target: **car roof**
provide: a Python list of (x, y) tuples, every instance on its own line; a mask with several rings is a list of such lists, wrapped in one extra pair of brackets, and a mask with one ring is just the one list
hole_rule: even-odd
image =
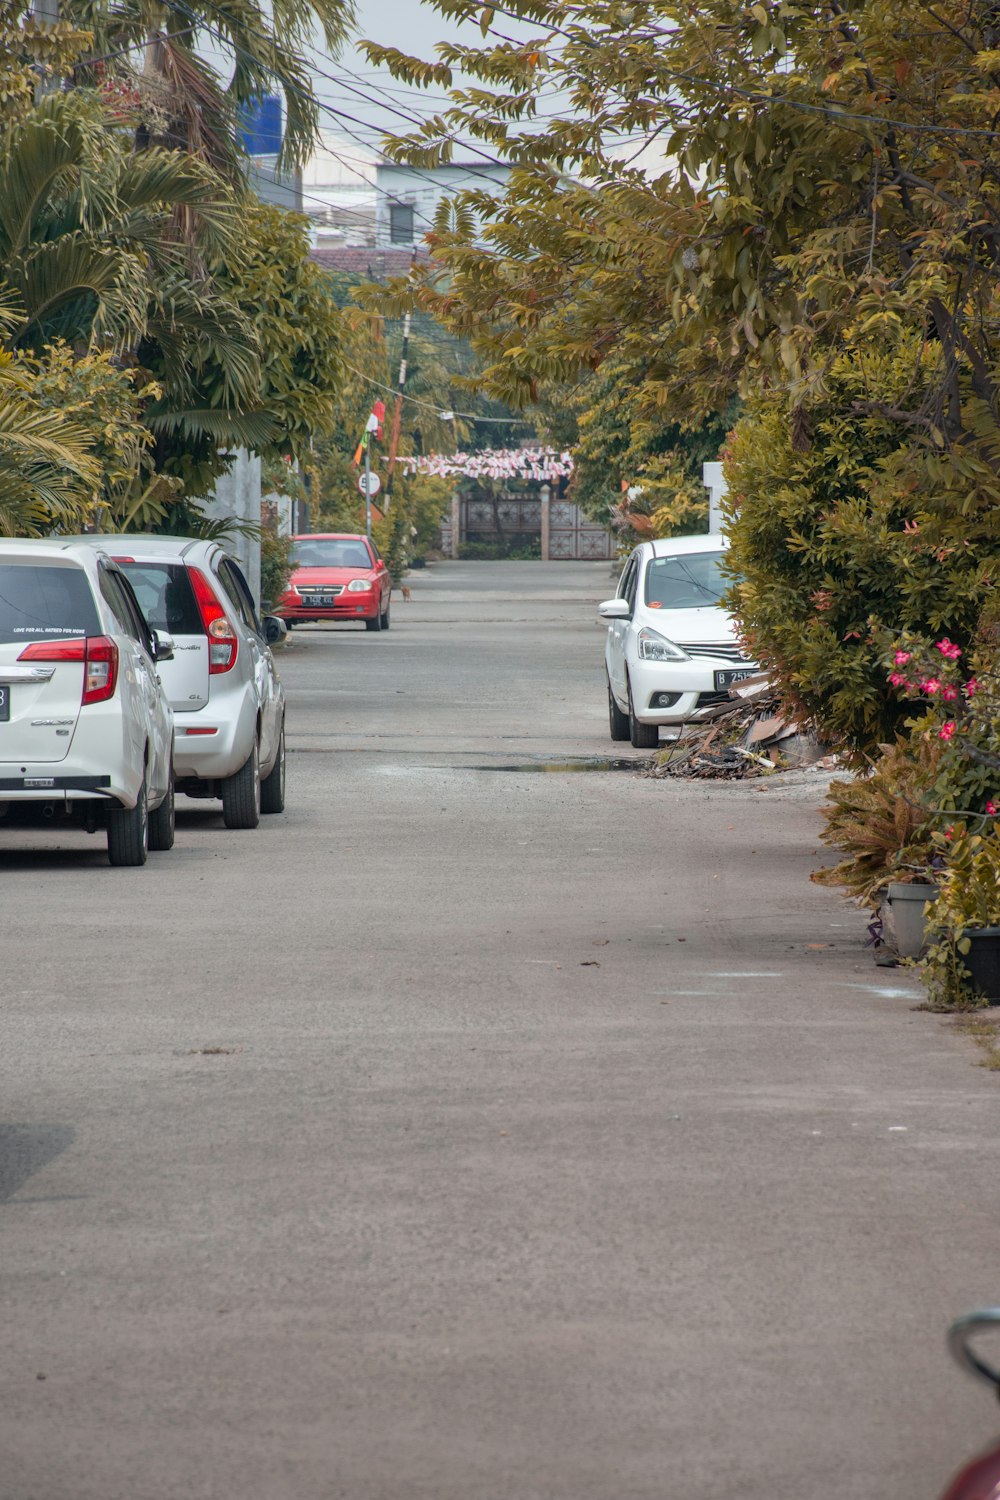
[(0, 541), (0, 559), (6, 554), (14, 553), (26, 557), (50, 558), (60, 555), (81, 565), (90, 563), (95, 553), (107, 550), (94, 544), (83, 545), (83, 539), (61, 537), (53, 538), (12, 538), (2, 537)]
[(320, 533), (296, 533), (291, 535), (290, 541), (326, 539), (347, 540), (366, 542), (368, 537), (362, 533), (335, 533), (324, 532)]
[(112, 557), (119, 557), (126, 553), (151, 557), (180, 558), (199, 546), (215, 546), (216, 542), (204, 539), (142, 533), (107, 533), (83, 535), (68, 539), (103, 551)]
[(646, 544), (650, 549), (650, 556), (659, 557), (706, 552), (715, 552), (729, 547), (729, 537), (723, 533), (704, 533), (700, 535), (663, 538), (657, 539)]

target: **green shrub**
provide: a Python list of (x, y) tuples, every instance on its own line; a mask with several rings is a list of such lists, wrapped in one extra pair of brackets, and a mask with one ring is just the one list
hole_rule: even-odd
[[(918, 341), (900, 338), (898, 348), (840, 355), (826, 372), (824, 394), (792, 420), (780, 396), (758, 397), (732, 434), (725, 464), (730, 490), (731, 565), (738, 577), (730, 596), (750, 648), (769, 669), (785, 700), (814, 721), (823, 737), (862, 759), (896, 737), (908, 710), (889, 690), (882, 658), (880, 630), (949, 637), (964, 646), (972, 637), (984, 599), (1000, 567), (1000, 481), (988, 438), (948, 453), (910, 436), (890, 413), (918, 385), (926, 358)], [(890, 414), (873, 413), (872, 391)], [(970, 401), (967, 426), (976, 427), (974, 403)]]

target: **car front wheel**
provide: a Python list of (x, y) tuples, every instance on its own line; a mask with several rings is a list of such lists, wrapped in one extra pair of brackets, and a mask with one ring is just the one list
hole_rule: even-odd
[(223, 820), (226, 826), (232, 829), (252, 829), (258, 827), (261, 810), (261, 783), (259, 771), (258, 747), (256, 741), (246, 761), (236, 773), (222, 781)]
[(281, 813), (285, 808), (285, 767), (286, 759), (284, 722), (282, 722), (279, 739), (278, 752), (272, 769), (261, 784), (261, 811), (266, 814)]
[(118, 807), (109, 810), (107, 835), (109, 859), (112, 866), (140, 866), (145, 864), (149, 847), (149, 829), (146, 782), (144, 778), (135, 807), (130, 809)]
[(628, 687), (628, 717), (629, 739), (634, 748), (650, 749), (657, 748), (659, 741), (659, 731), (657, 725), (648, 725), (638, 721), (635, 715), (630, 681)]
[(376, 612), (373, 618), (365, 620), (365, 627), (368, 632), (376, 632), (382, 630), (382, 617), (380, 612)]
[(390, 600), (387, 599), (384, 611), (381, 616), (381, 630), (388, 630), (390, 627)]
[(620, 709), (614, 697), (611, 687), (610, 680), (608, 680), (609, 723), (610, 731), (610, 738), (616, 742), (628, 741), (630, 737), (630, 723), (629, 716)]

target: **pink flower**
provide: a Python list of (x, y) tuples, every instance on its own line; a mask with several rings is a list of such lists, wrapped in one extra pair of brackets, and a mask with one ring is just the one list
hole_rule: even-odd
[(904, 674), (898, 672), (894, 672), (889, 675), (889, 682), (896, 687), (909, 687), (910, 685)]
[(941, 725), (939, 732), (939, 737), (946, 741), (950, 740), (954, 735), (957, 726), (955, 721), (948, 721)]
[(896, 650), (894, 657), (894, 662), (897, 666), (904, 665), (910, 660), (911, 653), (900, 650)]
[(961, 655), (961, 648), (953, 643), (946, 637), (937, 643), (937, 648), (942, 655), (949, 659), (954, 660), (958, 659)]
[(986, 802), (985, 812), (990, 816), (996, 816), (998, 811), (998, 806), (992, 799)]
[(946, 840), (952, 840), (954, 836), (954, 826), (950, 825), (945, 831), (944, 836)]
[(973, 678), (966, 683), (964, 691), (967, 697), (971, 698), (975, 693), (977, 691), (978, 685), (977, 679)]
[(946, 685), (942, 690), (941, 696), (944, 701), (955, 701), (958, 697), (958, 692), (956, 687), (952, 685)]
[(920, 690), (927, 696), (933, 696), (937, 694), (941, 688), (941, 684), (939, 680), (935, 678), (928, 678), (919, 683)]

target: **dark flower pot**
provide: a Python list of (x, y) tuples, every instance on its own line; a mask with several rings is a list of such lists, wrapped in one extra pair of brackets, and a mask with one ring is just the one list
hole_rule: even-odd
[(1000, 1005), (1000, 925), (966, 930), (964, 936), (970, 940), (970, 951), (962, 960), (971, 977), (971, 987), (992, 1005)]

